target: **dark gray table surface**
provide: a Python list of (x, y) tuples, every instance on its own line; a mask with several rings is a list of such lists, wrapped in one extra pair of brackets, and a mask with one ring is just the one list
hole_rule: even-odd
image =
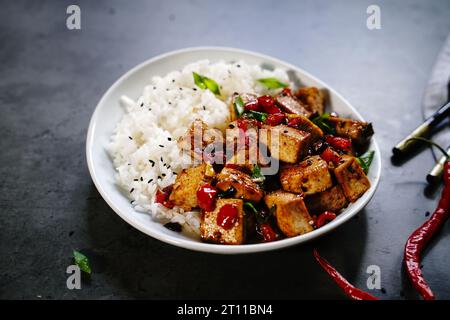
[[(237, 298), (340, 299), (345, 297), (317, 265), (311, 253), (314, 246), (350, 280), (361, 288), (366, 288), (367, 266), (380, 266), (382, 290), (372, 290), (373, 294), (384, 299), (417, 298), (402, 272), (403, 245), (408, 235), (426, 219), (425, 212), (434, 210), (437, 194), (429, 198), (424, 196), (425, 174), (434, 162), (428, 149), (402, 166), (393, 166), (390, 161), (390, 147), (422, 120), (421, 103), (427, 80), (437, 54), (450, 29), (450, 1), (375, 1), (380, 5), (382, 29), (370, 31), (366, 27), (366, 9), (373, 1), (193, 1), (1, 1), (0, 22), (0, 298), (54, 299), (91, 298)], [(168, 245), (151, 238), (129, 226), (111, 210), (95, 189), (88, 172), (85, 159), (85, 138), (90, 117), (100, 97), (115, 80), (130, 68), (151, 57), (170, 50), (199, 45), (229, 46), (252, 50), (274, 56), (304, 68), (329, 84), (342, 94), (369, 120), (373, 122), (382, 152), (382, 178), (375, 197), (359, 215), (337, 230), (314, 242), (274, 252), (248, 255), (224, 256), (193, 252)], [(425, 256), (423, 270), (438, 298), (450, 299), (450, 226), (448, 223)], [(84, 279), (81, 290), (67, 290), (65, 268), (72, 263), (71, 254), (73, 248), (84, 249), (92, 259), (95, 268), (90, 280)], [(73, 3), (81, 6), (82, 30), (70, 31), (65, 27), (66, 7)]]

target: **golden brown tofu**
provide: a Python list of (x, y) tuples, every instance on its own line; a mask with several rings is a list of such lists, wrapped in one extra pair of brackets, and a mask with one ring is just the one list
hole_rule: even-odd
[[(200, 224), (200, 232), (202, 240), (209, 242), (222, 244), (237, 245), (244, 243), (244, 218), (243, 201), (239, 199), (218, 199), (216, 203), (215, 211), (205, 212), (202, 213)], [(225, 205), (230, 206), (228, 205), (234, 206), (237, 210), (238, 214), (232, 226), (226, 229), (222, 227), (218, 224), (218, 217), (220, 211)]]
[(301, 158), (306, 153), (310, 143), (311, 134), (303, 131), (301, 131), (285, 125), (279, 125), (274, 127), (266, 126), (262, 127), (267, 130), (267, 137), (261, 134), (261, 142), (266, 144), (271, 153), (271, 157), (275, 158), (287, 163), (297, 163)]
[(351, 119), (342, 118), (336, 117), (329, 117), (328, 120), (331, 125), (335, 128), (336, 134), (341, 137), (349, 138), (357, 144), (361, 145), (366, 143), (371, 137), (374, 133), (373, 128), (371, 123), (364, 122)]
[(310, 213), (319, 214), (325, 211), (331, 211), (337, 213), (343, 208), (347, 206), (348, 202), (340, 186), (336, 185), (326, 191), (311, 195), (305, 198), (305, 203)]
[(198, 188), (204, 184), (208, 183), (212, 178), (210, 172), (211, 166), (204, 163), (200, 165), (192, 168), (184, 169), (177, 177), (172, 190), (169, 200), (173, 201), (175, 205), (182, 208), (183, 210), (188, 211), (198, 206), (197, 199), (197, 192)]
[(258, 183), (252, 181), (251, 177), (247, 174), (234, 168), (224, 167), (221, 172), (217, 176), (217, 180), (216, 187), (222, 191), (226, 191), (233, 187), (236, 191), (234, 197), (243, 199), (249, 201), (255, 202), (259, 202), (263, 196), (263, 191)]
[(276, 221), (279, 228), (287, 237), (291, 237), (313, 231), (313, 221), (306, 207), (302, 197), (300, 195), (278, 190), (266, 195), (264, 200), (268, 208), (273, 210)]
[(367, 177), (363, 170), (357, 161), (355, 157), (344, 155), (342, 157), (341, 164), (335, 168), (334, 172), (337, 180), (341, 187), (345, 196), (350, 202), (354, 202), (366, 192), (370, 187), (370, 182)]
[(323, 132), (320, 128), (307, 118), (301, 115), (290, 114), (286, 114), (288, 121), (292, 122), (294, 124), (296, 129), (307, 132), (311, 134), (311, 142), (323, 137)]
[(319, 115), (323, 114), (324, 110), (324, 96), (322, 92), (318, 88), (314, 87), (305, 87), (303, 88), (299, 88), (295, 95), (301, 102), (306, 105), (311, 112)]
[(294, 114), (302, 115), (306, 117), (311, 117), (312, 113), (302, 102), (292, 95), (285, 92), (282, 92), (276, 96), (276, 101), (277, 103), (284, 112)]
[(222, 146), (224, 141), (222, 132), (220, 130), (208, 127), (208, 125), (198, 118), (197, 120), (194, 120), (184, 135), (178, 139), (178, 145), (180, 149), (190, 154), (192, 158), (197, 160), (202, 161), (203, 151), (212, 150), (219, 147), (217, 146)]
[(296, 165), (287, 165), (282, 167), (280, 171), (280, 181), (284, 190), (291, 192), (309, 195), (324, 191), (332, 186), (332, 179), (326, 162), (318, 156), (312, 156)]

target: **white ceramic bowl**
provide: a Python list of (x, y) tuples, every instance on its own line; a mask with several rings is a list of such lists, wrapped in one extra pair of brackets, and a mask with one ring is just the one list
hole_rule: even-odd
[(103, 96), (98, 104), (92, 117), (89, 126), (86, 145), (87, 161), (91, 176), (99, 192), (111, 208), (124, 220), (139, 230), (155, 238), (170, 244), (192, 250), (224, 254), (250, 253), (273, 250), (305, 242), (318, 237), (338, 227), (355, 215), (367, 204), (374, 194), (380, 179), (381, 165), (380, 151), (374, 137), (369, 148), (375, 151), (375, 156), (368, 176), (371, 182), (371, 188), (356, 202), (348, 206), (336, 219), (324, 226), (307, 234), (274, 242), (234, 246), (230, 245), (220, 245), (204, 243), (185, 235), (168, 230), (161, 224), (155, 221), (147, 214), (136, 212), (125, 195), (116, 187), (114, 179), (115, 171), (105, 148), (116, 125), (124, 113), (123, 109), (119, 104), (119, 99), (123, 95), (136, 99), (140, 96), (143, 88), (151, 77), (155, 75), (163, 76), (170, 71), (180, 69), (187, 64), (203, 59), (233, 61), (242, 60), (250, 64), (279, 67), (288, 70), (299, 79), (303, 85), (314, 86), (327, 89), (329, 94), (328, 105), (329, 111), (335, 111), (341, 115), (363, 120), (359, 113), (340, 95), (324, 83), (303, 70), (287, 63), (271, 57), (238, 49), (214, 47), (196, 47), (170, 52), (153, 58), (133, 68), (116, 81)]

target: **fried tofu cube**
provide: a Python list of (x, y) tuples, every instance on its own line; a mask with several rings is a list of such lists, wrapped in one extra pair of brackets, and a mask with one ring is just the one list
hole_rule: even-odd
[(298, 99), (306, 105), (311, 112), (319, 115), (323, 114), (324, 110), (324, 96), (322, 92), (318, 88), (314, 87), (302, 87), (304, 88), (299, 88), (295, 95)]
[(368, 142), (368, 141), (374, 133), (374, 131), (371, 123), (364, 122), (351, 119), (335, 117), (329, 117), (328, 120), (331, 125), (335, 128), (336, 135), (350, 139), (357, 144), (362, 145)]
[(287, 113), (294, 114), (302, 115), (306, 117), (310, 117), (313, 113), (309, 110), (308, 110), (307, 106), (295, 97), (288, 93), (284, 91), (282, 92), (276, 96), (276, 101), (283, 111)]
[[(244, 218), (243, 201), (239, 199), (218, 199), (216, 203), (215, 211), (205, 212), (202, 213), (200, 224), (200, 231), (202, 241), (222, 244), (237, 245), (244, 243)], [(237, 217), (233, 225), (228, 229), (223, 228), (218, 223), (218, 216), (221, 209), (226, 205), (230, 205), (236, 208), (238, 213)]]
[(345, 196), (350, 202), (354, 202), (366, 192), (370, 187), (370, 182), (367, 177), (363, 170), (358, 162), (355, 157), (344, 155), (343, 154), (341, 162), (334, 170), (335, 175), (338, 182), (342, 189)]
[(291, 237), (307, 233), (313, 230), (313, 221), (303, 200), (302, 196), (280, 190), (278, 190), (266, 195), (264, 199), (267, 207), (274, 211), (274, 215), (279, 228), (287, 237)]
[(200, 162), (203, 160), (203, 152), (217, 148), (219, 146), (223, 145), (224, 141), (223, 135), (221, 131), (217, 129), (213, 128), (209, 128), (207, 124), (199, 119), (195, 119), (189, 127), (185, 134), (178, 139), (177, 143), (179, 148), (184, 152), (190, 154), (191, 158), (196, 160)]
[(326, 190), (332, 186), (332, 179), (326, 162), (318, 156), (312, 156), (296, 165), (287, 165), (282, 167), (280, 171), (280, 181), (283, 189), (286, 191), (302, 194), (309, 195), (321, 192)]
[(252, 181), (252, 178), (247, 174), (243, 172), (233, 168), (228, 167), (224, 167), (221, 172), (217, 176), (217, 180), (216, 187), (222, 191), (226, 191), (232, 188), (236, 190), (234, 197), (254, 202), (259, 202), (262, 198), (264, 194), (261, 188), (258, 183)]
[(307, 132), (311, 134), (311, 142), (323, 137), (324, 133), (323, 133), (322, 129), (315, 124), (307, 118), (301, 115), (289, 114), (287, 114), (288, 121), (292, 123), (295, 128), (302, 131)]
[(272, 126), (265, 126), (262, 128), (267, 129), (267, 135), (260, 134), (261, 142), (266, 144), (271, 153), (271, 157), (275, 158), (287, 163), (297, 163), (301, 158), (306, 153), (310, 143), (311, 134), (285, 125)]
[(330, 211), (336, 213), (342, 209), (347, 206), (348, 202), (340, 186), (337, 185), (325, 191), (315, 194), (309, 196), (305, 198), (305, 203), (310, 213), (319, 214), (325, 211)]
[(204, 184), (208, 183), (211, 179), (210, 169), (210, 165), (204, 163), (200, 165), (192, 168), (184, 169), (177, 177), (172, 190), (169, 200), (173, 202), (177, 206), (181, 208), (186, 211), (189, 211), (198, 206), (197, 199), (197, 192), (198, 188)]

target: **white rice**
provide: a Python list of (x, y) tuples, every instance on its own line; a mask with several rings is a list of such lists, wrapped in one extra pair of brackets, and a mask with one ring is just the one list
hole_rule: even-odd
[[(276, 69), (272, 71), (262, 69), (258, 66), (247, 64), (243, 62), (230, 63), (222, 62), (211, 63), (206, 59), (186, 66), (180, 71), (173, 71), (163, 77), (155, 76), (144, 89), (142, 95), (137, 101), (126, 106), (126, 113), (117, 126), (108, 149), (117, 172), (116, 182), (124, 191), (137, 211), (150, 213), (153, 218), (163, 222), (177, 222), (184, 226), (185, 231), (199, 233), (199, 211), (185, 212), (179, 208), (168, 209), (161, 205), (154, 203), (157, 189), (166, 187), (174, 183), (176, 178), (174, 174), (189, 166), (189, 159), (183, 158), (176, 142), (179, 137), (183, 135), (194, 119), (201, 119), (211, 127), (224, 129), (229, 119), (228, 101), (234, 92), (246, 92), (261, 95), (269, 92), (255, 80), (259, 78), (274, 77), (283, 82), (289, 83), (288, 75), (284, 70)], [(198, 89), (193, 81), (192, 71), (215, 80), (220, 85), (221, 97), (216, 97), (211, 91)]]

